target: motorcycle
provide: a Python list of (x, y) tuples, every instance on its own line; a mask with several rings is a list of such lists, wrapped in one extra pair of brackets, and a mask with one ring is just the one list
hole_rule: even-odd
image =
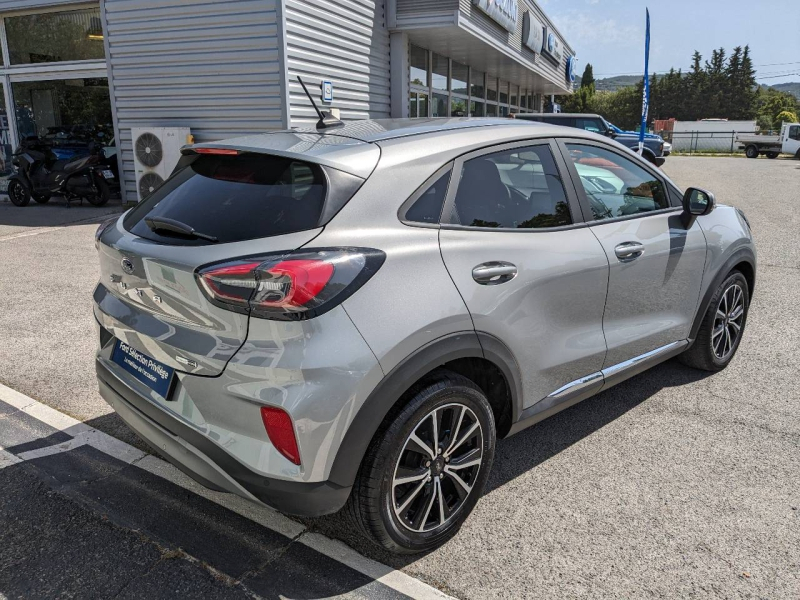
[(87, 146), (88, 156), (61, 160), (51, 146), (35, 137), (26, 139), (14, 155), (12, 161), (18, 171), (9, 179), (8, 190), (9, 200), (18, 207), (26, 206), (32, 199), (41, 204), (48, 202), (53, 195), (64, 195), (69, 208), (71, 201), (84, 198), (93, 206), (102, 206), (108, 202), (113, 188), (118, 189), (119, 184), (103, 153), (103, 149), (91, 141)]

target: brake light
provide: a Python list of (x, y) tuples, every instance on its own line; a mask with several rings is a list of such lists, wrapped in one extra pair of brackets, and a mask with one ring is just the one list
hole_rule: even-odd
[(285, 457), (296, 465), (300, 465), (301, 463), (297, 442), (291, 417), (282, 409), (275, 407), (261, 407), (261, 413), (262, 419), (268, 436), (274, 447)]
[(196, 274), (199, 285), (211, 302), (223, 308), (262, 318), (281, 320), (296, 320), (312, 318), (326, 312), (343, 301), (365, 283), (378, 269), (385, 259), (384, 253), (376, 250), (357, 248), (325, 248), (266, 256), (247, 258), (209, 266), (199, 269)]
[(198, 154), (219, 155), (238, 155), (239, 151), (235, 149), (217, 148), (211, 148), (200, 147), (191, 149)]

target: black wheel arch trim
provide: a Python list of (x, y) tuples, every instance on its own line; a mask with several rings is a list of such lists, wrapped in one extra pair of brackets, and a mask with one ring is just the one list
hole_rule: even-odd
[(689, 338), (692, 342), (696, 339), (707, 310), (713, 296), (717, 289), (737, 264), (748, 263), (752, 270), (752, 281), (748, 281), (749, 289), (748, 291), (750, 300), (752, 300), (756, 278), (756, 259), (755, 254), (751, 248), (747, 247), (742, 247), (734, 251), (730, 256), (717, 271), (713, 279), (707, 288), (705, 293), (698, 306), (695, 318), (691, 329)]
[(363, 458), (371, 441), (387, 414), (413, 383), (428, 373), (450, 361), (462, 358), (484, 358), (492, 362), (503, 372), (511, 394), (512, 410), (512, 423), (519, 417), (521, 402), (521, 378), (519, 369), (511, 352), (501, 341), (487, 333), (471, 331), (463, 331), (444, 336), (430, 342), (407, 357), (389, 372), (369, 395), (351, 423), (337, 452), (328, 480), (339, 486), (352, 486), (355, 480)]

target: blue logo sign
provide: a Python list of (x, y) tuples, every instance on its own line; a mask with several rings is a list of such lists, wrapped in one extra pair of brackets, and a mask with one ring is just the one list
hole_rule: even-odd
[(566, 73), (567, 79), (570, 83), (574, 83), (576, 78), (575, 73), (575, 65), (577, 60), (575, 56), (568, 57)]
[(333, 99), (333, 84), (329, 81), (322, 81), (321, 87), (322, 89), (322, 101), (325, 103), (332, 103)]
[(549, 33), (547, 41), (547, 48), (550, 53), (553, 53), (555, 48), (555, 40), (556, 42), (555, 36), (553, 33)]

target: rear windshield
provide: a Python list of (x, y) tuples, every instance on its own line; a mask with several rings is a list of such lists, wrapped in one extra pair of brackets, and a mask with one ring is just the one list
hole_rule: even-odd
[(145, 222), (145, 217), (164, 217), (188, 225), (198, 233), (216, 238), (221, 243), (241, 241), (312, 229), (319, 225), (325, 203), (326, 179), (320, 166), (288, 158), (259, 154), (234, 155), (199, 155), (183, 157), (176, 173), (125, 217), (125, 229), (138, 236), (167, 244), (207, 244), (209, 241), (169, 232), (154, 233)]

